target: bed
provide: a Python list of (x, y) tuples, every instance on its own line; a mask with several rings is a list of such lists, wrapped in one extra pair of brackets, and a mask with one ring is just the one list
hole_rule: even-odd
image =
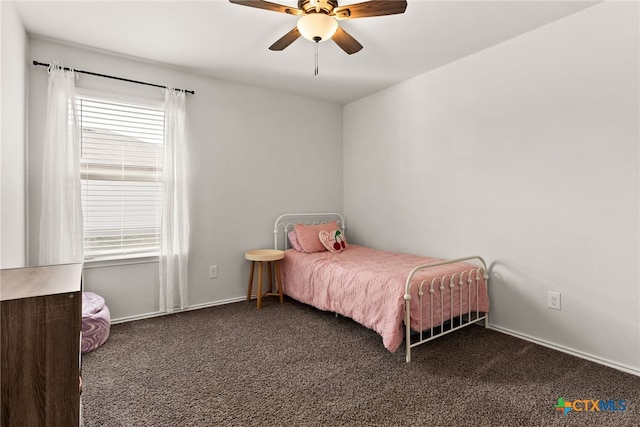
[(405, 342), (406, 361), (410, 363), (412, 348), (464, 327), (481, 322), (487, 325), (489, 308), (487, 267), (484, 259), (474, 256), (445, 260), (385, 251), (347, 243), (345, 219), (338, 213), (307, 213), (301, 214), (282, 214), (274, 223), (274, 248), (284, 250), (286, 256), (279, 264), (285, 296), (306, 304), (347, 317), (379, 333), (386, 349), (393, 353)]

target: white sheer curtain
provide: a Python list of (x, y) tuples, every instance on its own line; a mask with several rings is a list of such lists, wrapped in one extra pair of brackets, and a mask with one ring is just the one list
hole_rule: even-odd
[(170, 312), (177, 308), (184, 309), (188, 304), (188, 274), (189, 236), (189, 221), (187, 179), (187, 159), (185, 133), (185, 92), (166, 88), (165, 93), (165, 131), (163, 173), (163, 207), (161, 225), (161, 244), (159, 268), (160, 278), (160, 310)]
[(75, 72), (64, 70), (60, 64), (52, 64), (49, 69), (47, 112), (44, 139), (39, 250), (39, 265), (79, 262), (83, 262), (83, 220), (81, 202), (81, 189), (79, 155), (79, 128), (75, 102)]

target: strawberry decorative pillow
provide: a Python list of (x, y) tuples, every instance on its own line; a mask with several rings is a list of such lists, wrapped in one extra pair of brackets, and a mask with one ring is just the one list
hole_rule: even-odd
[(324, 247), (329, 251), (333, 253), (339, 253), (347, 248), (347, 243), (344, 235), (341, 230), (338, 229), (330, 231), (322, 230), (319, 233), (319, 239)]

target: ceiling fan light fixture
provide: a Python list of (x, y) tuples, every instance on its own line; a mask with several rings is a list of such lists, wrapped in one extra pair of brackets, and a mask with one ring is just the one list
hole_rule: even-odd
[(335, 33), (338, 27), (338, 23), (334, 18), (323, 13), (312, 13), (303, 16), (298, 20), (297, 25), (298, 30), (303, 37), (310, 41), (325, 41), (331, 38)]

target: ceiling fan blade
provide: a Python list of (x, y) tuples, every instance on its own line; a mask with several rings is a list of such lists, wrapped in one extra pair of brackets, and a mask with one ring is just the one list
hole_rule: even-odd
[(231, 3), (246, 6), (267, 10), (272, 11), (284, 13), (292, 15), (302, 15), (304, 12), (298, 8), (286, 6), (270, 2), (263, 0), (229, 0)]
[(275, 51), (281, 51), (283, 50), (300, 37), (300, 33), (297, 27), (294, 27), (293, 29), (271, 45), (268, 49)]
[(407, 0), (370, 0), (365, 2), (337, 7), (332, 11), (336, 19), (349, 19), (399, 14), (404, 13), (407, 7)]
[(339, 26), (332, 38), (332, 40), (342, 49), (348, 54), (350, 55), (359, 51), (364, 47), (353, 37), (340, 27)]

